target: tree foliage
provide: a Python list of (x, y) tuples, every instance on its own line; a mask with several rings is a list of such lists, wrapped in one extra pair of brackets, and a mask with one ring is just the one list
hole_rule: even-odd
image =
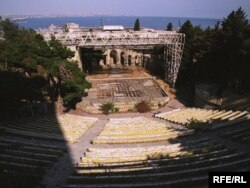
[(164, 47), (159, 46), (155, 46), (152, 52), (151, 61), (147, 63), (145, 67), (150, 73), (151, 74), (156, 76), (162, 79), (164, 79), (165, 75), (165, 69), (164, 52)]
[(140, 31), (140, 23), (139, 18), (137, 18), (134, 24), (134, 31)]
[(166, 29), (168, 31), (172, 31), (173, 30), (173, 26), (172, 22), (169, 22)]
[(249, 54), (250, 46), (250, 25), (248, 22), (245, 12), (240, 7), (239, 9), (229, 14), (222, 22), (218, 22), (212, 30), (209, 26), (207, 29), (203, 30), (199, 27), (195, 26), (194, 27), (190, 21), (185, 22), (181, 27), (179, 32), (184, 33), (186, 37), (184, 50), (182, 59), (182, 63), (177, 82), (177, 87), (188, 86), (188, 88), (192, 88), (197, 83), (217, 83), (220, 85), (218, 94), (222, 94), (225, 89), (232, 89), (238, 91), (242, 91), (246, 92), (250, 90), (250, 86), (249, 82), (250, 78), (250, 58)]
[(41, 35), (37, 34), (34, 30), (20, 28), (8, 20), (0, 21), (0, 26), (4, 34), (4, 40), (0, 40), (0, 72), (1, 82), (0, 87), (1, 111), (8, 109), (10, 113), (17, 107), (20, 101), (26, 101), (31, 103), (39, 101), (44, 101), (46, 100), (55, 101), (60, 94), (64, 101), (65, 105), (75, 105), (76, 101), (79, 101), (84, 94), (84, 89), (90, 87), (90, 85), (85, 79), (85, 73), (81, 72), (77, 65), (77, 62), (68, 61), (68, 58), (74, 57), (74, 53), (65, 47), (57, 40), (53, 37), (49, 42), (46, 42)]

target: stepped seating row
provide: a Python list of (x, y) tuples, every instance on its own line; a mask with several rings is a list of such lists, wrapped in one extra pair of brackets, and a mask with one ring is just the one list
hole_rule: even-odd
[[(78, 163), (78, 166), (81, 167), (85, 167), (85, 168), (89, 167), (93, 168), (91, 167), (108, 166), (114, 166), (127, 165), (142, 164), (146, 161), (141, 160), (143, 161), (138, 160), (140, 161), (134, 161), (131, 160), (127, 162), (123, 162), (119, 161), (118, 163), (110, 161), (106, 161), (102, 162), (98, 161), (97, 163), (93, 163), (88, 161), (89, 162), (84, 162)], [(203, 138), (198, 140), (197, 139), (197, 143), (196, 141), (194, 142), (195, 141), (186, 142), (186, 144), (190, 144), (195, 145), (198, 143), (203, 145), (203, 146), (205, 145), (207, 149), (207, 146), (212, 143), (209, 140), (208, 142), (208, 138)], [(98, 148), (93, 148), (94, 150), (98, 150)], [(89, 150), (91, 150), (90, 147)], [(160, 157), (162, 156), (160, 155), (159, 155)], [(85, 159), (83, 158), (82, 158), (83, 160)], [(147, 162), (149, 161), (148, 159)], [(106, 159), (108, 159), (107, 157)]]
[[(135, 162), (148, 160), (150, 158), (174, 157), (179, 156), (187, 156), (191, 155), (195, 152), (193, 148), (198, 149), (205, 147), (206, 148), (212, 145), (213, 147), (214, 142), (207, 139), (203, 139), (196, 142), (192, 141), (192, 142), (189, 141), (185, 147), (183, 144), (178, 143), (174, 143), (165, 145), (165, 144), (149, 146), (124, 147), (106, 148), (102, 148), (90, 147), (82, 158), (82, 162), (81, 165), (88, 166), (103, 165), (112, 163), (131, 162)], [(192, 147), (187, 146), (192, 144)]]
[(231, 126), (230, 129), (222, 129), (220, 134), (223, 138), (230, 139), (231, 141), (244, 143), (246, 144), (250, 144), (250, 122), (244, 122), (246, 123), (241, 123), (240, 127), (239, 125), (237, 125)]
[(139, 163), (147, 161), (147, 162), (152, 159), (167, 158), (190, 156), (205, 149), (207, 150), (212, 147), (215, 148), (220, 148), (220, 145), (214, 145), (214, 141), (205, 141), (207, 142), (202, 142), (191, 147), (184, 146), (180, 146), (180, 143), (168, 145), (150, 146), (146, 147), (126, 148), (114, 148), (110, 149), (98, 148), (89, 148), (88, 152), (86, 152), (85, 157), (82, 158), (82, 163), (78, 164), (86, 167), (103, 166), (120, 164), (127, 163), (127, 164), (132, 163), (132, 164)]
[(50, 168), (53, 164), (66, 150), (66, 148), (61, 146), (44, 144), (38, 143), (33, 139), (31, 144), (30, 140), (23, 141), (16, 137), (12, 137), (12, 139), (8, 139), (4, 137), (0, 137), (0, 187), (38, 187), (41, 183), (43, 177), (46, 172), (46, 170)]
[(179, 144), (174, 144), (172, 145), (164, 146), (166, 145), (155, 146), (139, 147), (131, 148), (89, 148), (85, 155), (86, 156), (82, 158), (82, 162), (87, 163), (91, 163), (110, 162), (118, 162), (137, 161), (146, 160), (150, 157), (155, 157), (163, 155), (166, 156), (171, 156), (188, 155), (190, 154), (186, 151), (182, 151), (182, 149)]
[[(213, 139), (208, 138), (185, 140), (181, 138), (179, 142), (168, 145), (166, 145), (132, 148), (89, 148), (82, 162), (75, 169), (75, 173), (69, 177), (68, 183), (66, 187), (70, 188), (83, 187), (93, 188), (104, 187), (176, 187), (184, 186), (185, 188), (189, 184), (201, 182), (206, 183), (209, 171), (220, 170), (249, 170), (250, 159), (250, 155), (248, 151), (239, 152), (233, 149), (230, 149)], [(140, 156), (145, 155), (148, 157), (136, 160), (134, 157)], [(162, 155), (154, 156), (155, 151), (157, 154), (157, 148)], [(173, 155), (168, 155), (168, 151), (172, 154)], [(128, 160), (123, 160), (124, 156)], [(151, 150), (153, 154), (150, 156)], [(166, 155), (164, 155), (164, 151), (166, 151)]]
[(249, 97), (235, 96), (237, 97), (232, 96), (228, 98), (226, 98), (224, 99), (222, 105), (223, 103), (222, 107), (225, 109), (230, 109), (237, 110), (246, 111), (250, 112), (250, 99)]
[(47, 118), (28, 119), (20, 121), (1, 123), (0, 128), (2, 128), (7, 132), (12, 134), (35, 138), (59, 140), (63, 141), (65, 140), (75, 142), (99, 119), (95, 118), (91, 118), (72, 115), (66, 114), (67, 115), (62, 115), (57, 118), (52, 118), (45, 117)]
[(47, 171), (58, 159), (61, 156), (67, 151), (65, 146), (64, 139), (59, 126), (58, 119), (54, 117), (45, 117), (41, 118), (32, 118), (16, 121), (6, 122), (2, 122), (0, 126), (1, 131), (0, 138), (0, 187), (7, 187), (5, 188), (14, 187), (22, 188), (33, 187), (43, 187), (42, 182), (43, 178)]
[(150, 118), (142, 117), (137, 117), (135, 118), (114, 119), (110, 119), (96, 139), (93, 142), (93, 144), (122, 144), (139, 143), (152, 142), (163, 141), (175, 138), (179, 136), (184, 135), (191, 133), (191, 132), (184, 129), (186, 131), (175, 130), (168, 125), (164, 122), (157, 121)]
[(86, 131), (94, 125), (98, 120), (98, 118), (86, 117), (79, 116), (66, 114), (64, 115), (58, 117), (58, 118), (60, 125), (61, 130), (63, 133), (64, 137), (66, 140), (74, 142), (78, 140), (81, 136), (85, 134)]
[(179, 109), (168, 112), (162, 113), (155, 115), (155, 117), (163, 119), (177, 124), (184, 125), (188, 125), (192, 119), (197, 120), (202, 123), (208, 123), (219, 124), (225, 122), (234, 122), (245, 119), (249, 118), (249, 113), (246, 111), (235, 111), (229, 110), (231, 111), (220, 110), (222, 111), (216, 110), (211, 110), (195, 108), (186, 108), (184, 109)]

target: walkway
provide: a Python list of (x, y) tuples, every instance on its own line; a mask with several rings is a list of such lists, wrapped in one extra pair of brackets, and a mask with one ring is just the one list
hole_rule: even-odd
[(98, 119), (100, 120), (96, 122), (93, 127), (88, 130), (84, 135), (85, 136), (82, 136), (78, 142), (73, 144), (71, 143), (68, 144), (69, 149), (73, 163), (75, 164), (80, 162), (80, 156), (81, 158), (86, 151), (91, 145), (91, 141), (95, 139), (100, 132), (101, 132), (105, 125), (108, 121), (108, 119), (106, 118), (101, 118), (103, 119)]
[(50, 170), (48, 170), (45, 176), (43, 181), (47, 188), (61, 188), (66, 183), (68, 176), (72, 175), (73, 168), (76, 164), (80, 162), (80, 157), (82, 157), (84, 153), (91, 145), (91, 141), (99, 134), (105, 125), (107, 123), (108, 119), (104, 117), (102, 117), (91, 128), (84, 134), (77, 143), (69, 143), (67, 144), (68, 150), (69, 151), (59, 158), (59, 159)]

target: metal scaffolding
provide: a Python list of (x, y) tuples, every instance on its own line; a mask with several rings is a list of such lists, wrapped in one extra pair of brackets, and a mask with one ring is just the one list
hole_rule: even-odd
[(56, 36), (56, 38), (62, 42), (66, 46), (76, 46), (94, 48), (113, 48), (122, 46), (123, 47), (133, 47), (138, 46), (159, 45), (164, 45), (165, 47), (166, 72), (165, 76), (165, 80), (174, 88), (175, 84), (179, 70), (183, 51), (185, 39), (185, 35), (174, 31), (152, 30), (144, 31), (102, 31), (98, 31), (87, 32), (83, 32), (76, 34), (65, 33)]

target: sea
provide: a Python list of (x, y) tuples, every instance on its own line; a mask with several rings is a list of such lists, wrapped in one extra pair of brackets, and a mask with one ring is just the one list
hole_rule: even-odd
[(203, 29), (206, 29), (208, 27), (213, 28), (218, 21), (222, 21), (220, 19), (202, 18), (188, 18), (166, 17), (145, 17), (123, 16), (87, 16), (85, 17), (58, 17), (36, 18), (30, 18), (22, 20), (16, 20), (16, 23), (20, 26), (26, 28), (31, 28), (36, 30), (38, 29), (42, 29), (46, 28), (52, 24), (59, 26), (63, 26), (68, 23), (78, 23), (81, 27), (92, 28), (100, 27), (103, 25), (121, 25), (127, 28), (133, 28), (136, 19), (139, 18), (141, 27), (143, 28), (162, 29), (166, 29), (167, 24), (171, 22), (174, 29), (178, 28), (189, 19), (194, 26), (199, 26)]

